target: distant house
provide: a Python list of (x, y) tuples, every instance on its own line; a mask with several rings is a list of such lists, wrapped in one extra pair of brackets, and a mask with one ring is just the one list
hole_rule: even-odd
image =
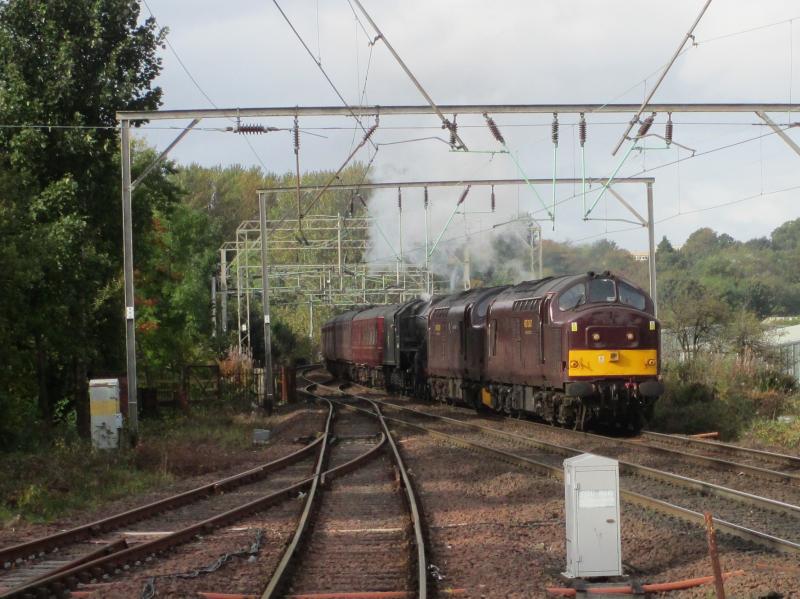
[(649, 261), (649, 251), (630, 251), (631, 256), (633, 257), (635, 261), (645, 262)]
[(793, 375), (796, 379), (800, 380), (800, 325), (795, 325), (777, 328), (772, 330), (767, 333), (770, 343), (779, 350), (782, 364), (782, 369), (788, 374)]

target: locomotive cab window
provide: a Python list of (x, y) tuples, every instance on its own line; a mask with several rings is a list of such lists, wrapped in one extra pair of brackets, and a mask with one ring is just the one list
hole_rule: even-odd
[(616, 301), (616, 289), (615, 282), (611, 279), (593, 279), (588, 282), (588, 301), (593, 303), (612, 302)]
[(558, 302), (559, 309), (562, 311), (566, 311), (571, 310), (586, 302), (586, 287), (584, 283), (578, 283), (568, 289), (560, 295)]
[(643, 294), (631, 286), (623, 282), (619, 282), (619, 298), (621, 303), (631, 306), (639, 310), (645, 310), (646, 301)]

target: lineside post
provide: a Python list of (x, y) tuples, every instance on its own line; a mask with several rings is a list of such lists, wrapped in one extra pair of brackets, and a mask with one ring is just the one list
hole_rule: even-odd
[(274, 396), (273, 374), (271, 350), (271, 337), (270, 314), (267, 244), (266, 209), (266, 193), (259, 193), (259, 204), (261, 259), (262, 289), (263, 325), (264, 339), (264, 348), (265, 396), (262, 400), (262, 406), (268, 413), (272, 412)]
[(121, 120), (120, 125), (122, 192), (123, 249), (124, 265), (124, 283), (126, 342), (127, 398), (128, 424), (132, 442), (135, 443), (138, 431), (137, 378), (135, 328), (133, 253), (132, 211), (131, 164), (129, 120)]
[(657, 292), (656, 265), (654, 221), (653, 192), (653, 183), (646, 183), (647, 195), (647, 209), (648, 213), (647, 220), (649, 248), (649, 290), (654, 306), (654, 314), (657, 318), (658, 311)]

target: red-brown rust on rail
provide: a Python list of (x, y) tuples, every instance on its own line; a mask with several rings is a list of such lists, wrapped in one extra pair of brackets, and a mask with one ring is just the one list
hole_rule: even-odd
[[(393, 584), (380, 586), (372, 589), (363, 587), (359, 589), (354, 580), (341, 582), (348, 582), (354, 586), (353, 590), (347, 590), (349, 585), (341, 585), (337, 588), (325, 587), (315, 588), (313, 574), (306, 578), (299, 588), (295, 585), (297, 596), (309, 596), (318, 599), (325, 597), (381, 598), (414, 596), (423, 599), (427, 596), (427, 561), (419, 508), (405, 466), (378, 406), (370, 402), (371, 410), (354, 409), (377, 419), (380, 427), (382, 440), (388, 444), (391, 458), (388, 464), (393, 467), (396, 479), (394, 489), (401, 492), (406, 508), (402, 510), (398, 502), (397, 508), (401, 511), (407, 511), (408, 531), (412, 540), (412, 564), (417, 565), (414, 574), (416, 588), (412, 591), (391, 591)], [(261, 599), (273, 596), (278, 586), (271, 582)], [(317, 395), (319, 397), (349, 408), (354, 407), (331, 398)], [(318, 384), (313, 383), (306, 388), (307, 392), (314, 393)], [(296, 552), (296, 547), (290, 547), (286, 553)], [(314, 536), (314, 543), (325, 543)]]
[[(715, 582), (713, 576), (703, 577), (672, 582), (647, 584), (642, 585), (642, 589), (647, 593), (666, 592), (678, 590), (683, 590)], [(590, 594), (602, 595), (617, 594), (633, 594), (634, 591), (631, 586), (621, 586), (617, 587), (611, 587), (589, 588), (582, 592)], [(556, 596), (569, 597), (575, 597), (577, 593), (576, 589), (557, 587), (547, 587), (547, 592)], [(727, 578), (744, 574), (743, 569), (725, 573), (722, 577)]]

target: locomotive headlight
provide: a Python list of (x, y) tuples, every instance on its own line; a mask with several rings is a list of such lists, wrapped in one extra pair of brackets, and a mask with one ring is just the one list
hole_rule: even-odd
[(629, 331), (626, 335), (626, 337), (629, 341), (633, 341), (635, 336), (634, 333), (630, 332)]
[(576, 360), (571, 360), (569, 366), (570, 364), (570, 368), (576, 368), (579, 366), (579, 362)]
[(592, 334), (592, 339), (595, 341), (599, 341), (600, 339), (600, 334), (596, 332)]
[(651, 358), (647, 360), (647, 366), (655, 366), (656, 362), (657, 361), (653, 358)]

